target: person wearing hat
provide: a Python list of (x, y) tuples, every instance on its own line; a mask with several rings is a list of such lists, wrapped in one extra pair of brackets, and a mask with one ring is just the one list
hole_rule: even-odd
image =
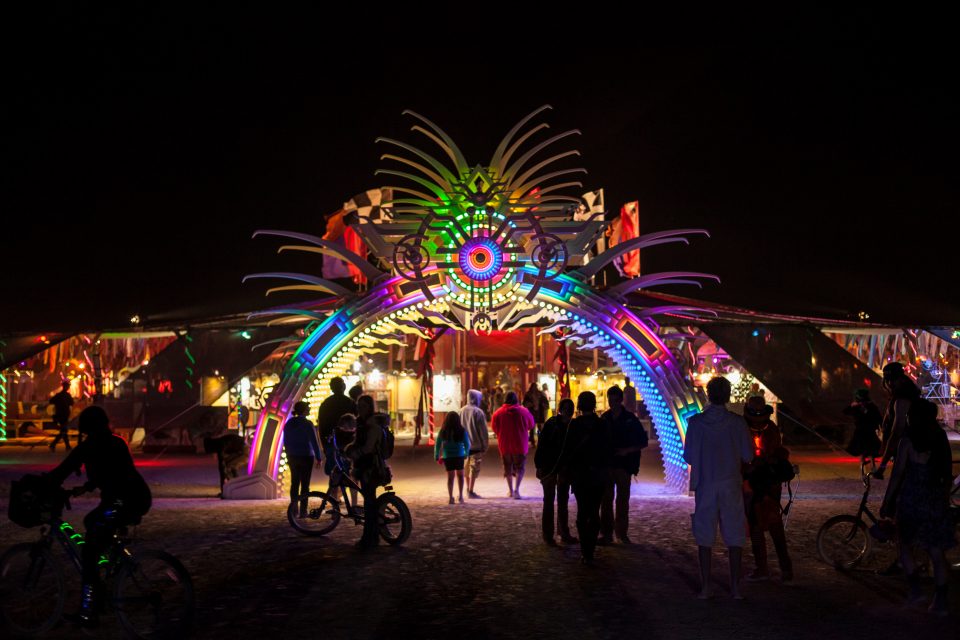
[(860, 458), (862, 465), (869, 461), (872, 466), (880, 453), (881, 442), (878, 435), (882, 419), (879, 409), (871, 400), (869, 390), (865, 388), (855, 390), (853, 402), (849, 406), (843, 409), (843, 414), (853, 417), (855, 424), (853, 436), (847, 448), (849, 453)]
[(90, 406), (82, 411), (78, 420), (78, 429), (83, 438), (60, 465), (45, 476), (52, 486), (60, 486), (69, 475), (85, 467), (88, 480), (84, 485), (73, 490), (75, 496), (98, 488), (101, 502), (83, 518), (86, 532), (81, 551), (82, 578), (81, 605), (78, 614), (68, 617), (83, 627), (97, 627), (97, 602), (101, 589), (98, 561), (107, 547), (114, 532), (122, 526), (139, 523), (142, 516), (149, 511), (152, 499), (150, 489), (136, 468), (126, 442), (110, 430), (108, 414), (100, 406)]
[(746, 402), (743, 415), (749, 427), (754, 447), (754, 460), (747, 465), (744, 501), (755, 564), (755, 570), (746, 576), (748, 581), (761, 581), (769, 578), (765, 532), (769, 532), (776, 551), (782, 582), (793, 580), (792, 562), (789, 556), (783, 524), (781, 504), (782, 485), (774, 470), (776, 463), (788, 460), (789, 453), (782, 445), (781, 429), (770, 419), (774, 409), (766, 404), (763, 396), (752, 396)]
[(899, 443), (907, 423), (906, 417), (912, 402), (920, 397), (920, 390), (906, 374), (902, 364), (894, 362), (886, 365), (882, 370), (884, 387), (889, 392), (890, 396), (881, 426), (882, 435), (881, 462), (877, 469), (873, 474), (876, 479), (883, 479), (885, 470), (891, 458), (895, 456)]

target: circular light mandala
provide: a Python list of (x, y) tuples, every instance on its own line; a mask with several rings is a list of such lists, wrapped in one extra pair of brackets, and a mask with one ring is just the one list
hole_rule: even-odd
[(496, 242), (488, 238), (476, 237), (467, 241), (459, 252), (459, 265), (462, 272), (472, 280), (481, 281), (490, 280), (498, 274), (503, 265), (503, 254)]

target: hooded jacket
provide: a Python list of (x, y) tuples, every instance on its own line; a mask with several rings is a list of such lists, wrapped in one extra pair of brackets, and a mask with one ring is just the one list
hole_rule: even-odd
[(729, 482), (736, 483), (742, 482), (741, 468), (743, 463), (750, 462), (754, 456), (753, 444), (746, 421), (742, 417), (727, 411), (724, 406), (711, 404), (701, 413), (689, 419), (683, 455), (684, 460), (692, 466), (691, 475), (691, 489), (695, 490), (701, 485)]
[(468, 402), (460, 411), (461, 422), (469, 437), (471, 445), (469, 454), (475, 454), (485, 452), (489, 445), (489, 437), (487, 423), (485, 414), (481, 408), (482, 392), (471, 388), (467, 393)]
[(504, 404), (492, 415), (492, 428), (498, 439), (498, 444), (501, 455), (527, 454), (529, 449), (529, 432), (535, 428), (535, 421), (530, 411), (518, 404), (512, 405)]

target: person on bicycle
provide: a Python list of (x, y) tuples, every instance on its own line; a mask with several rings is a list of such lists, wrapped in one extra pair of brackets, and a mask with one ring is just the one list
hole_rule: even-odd
[(78, 425), (82, 440), (60, 465), (47, 474), (46, 478), (52, 484), (60, 487), (70, 474), (85, 468), (88, 480), (84, 485), (73, 490), (75, 496), (99, 488), (101, 501), (84, 519), (86, 534), (81, 554), (82, 574), (81, 602), (79, 612), (71, 618), (82, 626), (90, 627), (98, 624), (96, 607), (101, 591), (98, 563), (102, 553), (108, 548), (111, 538), (119, 528), (131, 524), (137, 524), (150, 508), (152, 500), (150, 489), (136, 467), (126, 442), (111, 431), (107, 414), (101, 406), (90, 406), (81, 412)]
[(364, 503), (364, 525), (362, 537), (357, 544), (358, 549), (365, 549), (377, 546), (379, 542), (379, 532), (376, 499), (377, 488), (381, 485), (380, 468), (385, 464), (380, 453), (380, 446), (382, 437), (381, 417), (375, 414), (374, 399), (368, 395), (361, 395), (357, 401), (357, 429), (355, 441), (345, 448), (345, 456), (353, 461), (354, 477), (360, 484)]

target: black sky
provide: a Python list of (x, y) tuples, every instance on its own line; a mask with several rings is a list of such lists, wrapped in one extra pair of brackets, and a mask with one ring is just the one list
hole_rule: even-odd
[(320, 232), (321, 218), (355, 193), (379, 185), (377, 135), (417, 141), (401, 111), (408, 107), (432, 119), (456, 139), (470, 162), (485, 162), (506, 130), (532, 109), (549, 102), (552, 131), (577, 127), (588, 189), (605, 187), (609, 207), (639, 199), (642, 232), (679, 227), (707, 227), (714, 235), (685, 249), (653, 249), (643, 255), (644, 270), (701, 270), (721, 275), (722, 285), (676, 292), (759, 309), (845, 318), (864, 308), (879, 321), (960, 324), (960, 300), (955, 292), (958, 196), (957, 49), (931, 31), (844, 20), (811, 34), (805, 22), (717, 48), (629, 48), (602, 50), (564, 40), (517, 49), (493, 39), (483, 55), (458, 44), (455, 31), (440, 33), (434, 46), (415, 49), (392, 39), (343, 39), (344, 26), (312, 15), (243, 12), (91, 14), (67, 6), (28, 25), (7, 66), (6, 156), (0, 331), (122, 325), (135, 312), (150, 319), (238, 311), (264, 304), (262, 283), (240, 284), (243, 274), (288, 267), (270, 241), (249, 239), (258, 227)]

